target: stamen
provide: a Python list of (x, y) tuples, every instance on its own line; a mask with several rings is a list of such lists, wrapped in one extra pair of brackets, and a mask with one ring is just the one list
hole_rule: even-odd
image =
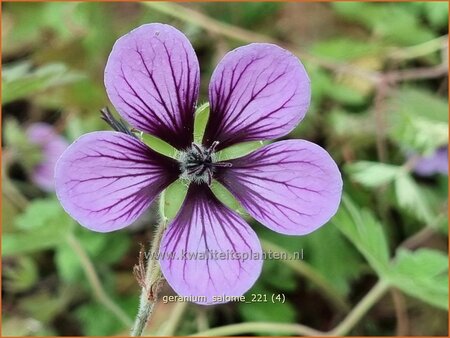
[(202, 154), (202, 150), (197, 144), (193, 143), (192, 142), (192, 147), (196, 149), (194, 150), (198, 150), (197, 151), (200, 156)]
[(187, 173), (190, 175), (194, 175), (192, 174), (199, 175), (199, 173), (202, 169), (203, 168), (199, 166), (195, 166), (197, 167), (193, 167), (192, 169), (187, 170)]
[(232, 163), (226, 162), (217, 162), (210, 164), (215, 167), (232, 167)]
[(214, 152), (216, 148), (219, 143), (219, 141), (214, 141), (211, 145), (207, 150), (206, 154), (208, 155), (206, 156), (209, 156)]
[(206, 148), (193, 142), (190, 149), (186, 151), (180, 159), (181, 177), (187, 179), (192, 182), (211, 184), (214, 177), (215, 168), (224, 167), (230, 167), (233, 165), (228, 162), (215, 162), (216, 159), (214, 153), (219, 142), (214, 140), (209, 148)]
[(211, 171), (208, 170), (207, 173), (207, 182), (208, 186), (210, 186), (212, 182), (212, 175)]

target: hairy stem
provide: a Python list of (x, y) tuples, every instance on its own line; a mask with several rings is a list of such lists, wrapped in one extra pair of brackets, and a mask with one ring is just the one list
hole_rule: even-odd
[(103, 288), (101, 282), (89, 257), (85, 250), (80, 243), (76, 237), (71, 233), (66, 237), (67, 243), (74, 251), (79, 259), (86, 276), (91, 287), (94, 295), (98, 302), (104, 306), (108, 310), (115, 315), (118, 320), (125, 326), (130, 326), (132, 322), (131, 318), (109, 297)]
[(153, 239), (152, 244), (148, 253), (146, 270), (145, 273), (145, 279), (141, 282), (142, 288), (138, 312), (130, 334), (132, 336), (141, 336), (143, 331), (147, 324), (152, 314), (157, 301), (158, 285), (162, 278), (160, 266), (158, 261), (156, 258), (162, 235), (165, 229), (165, 220), (158, 227)]

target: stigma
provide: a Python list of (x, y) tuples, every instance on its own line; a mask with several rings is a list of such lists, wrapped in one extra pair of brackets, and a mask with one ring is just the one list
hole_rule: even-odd
[(180, 178), (192, 182), (199, 184), (204, 183), (211, 185), (214, 175), (215, 168), (220, 167), (231, 167), (231, 163), (217, 161), (215, 150), (219, 142), (215, 141), (207, 148), (192, 142), (191, 148), (180, 153), (178, 159), (180, 166), (180, 172), (181, 170)]

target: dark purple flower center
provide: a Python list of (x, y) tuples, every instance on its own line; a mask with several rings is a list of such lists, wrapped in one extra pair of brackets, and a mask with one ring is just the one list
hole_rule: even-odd
[(231, 163), (217, 161), (216, 154), (214, 153), (215, 149), (219, 142), (215, 140), (209, 148), (193, 143), (192, 144), (191, 148), (186, 151), (180, 153), (179, 159), (181, 173), (180, 178), (186, 179), (190, 182), (211, 184), (215, 167), (231, 167)]

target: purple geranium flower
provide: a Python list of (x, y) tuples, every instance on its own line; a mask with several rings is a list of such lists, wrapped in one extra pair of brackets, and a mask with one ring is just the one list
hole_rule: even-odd
[(262, 250), (255, 232), (239, 215), (222, 204), (208, 187), (212, 179), (221, 182), (254, 218), (276, 232), (292, 235), (308, 234), (323, 225), (335, 214), (341, 198), (342, 182), (338, 167), (326, 151), (313, 143), (302, 140), (280, 141), (263, 147), (246, 156), (225, 162), (217, 162), (215, 152), (240, 142), (272, 139), (287, 135), (303, 118), (310, 103), (310, 82), (304, 67), (294, 55), (274, 44), (256, 43), (238, 48), (226, 55), (214, 71), (209, 88), (210, 114), (202, 144), (193, 144), (194, 117), (199, 88), (199, 64), (192, 46), (183, 34), (171, 26), (160, 24), (146, 24), (122, 37), (115, 43), (105, 70), (105, 85), (110, 99), (122, 117), (134, 127), (164, 140), (179, 150), (178, 160), (169, 158), (155, 152), (138, 139), (125, 133), (104, 131), (84, 135), (71, 145), (58, 162), (56, 173), (57, 194), (66, 211), (87, 228), (101, 232), (117, 230), (131, 224), (167, 186), (180, 177), (190, 182), (186, 198), (177, 215), (168, 225), (160, 245), (160, 265), (165, 278), (179, 295), (195, 297), (199, 303), (214, 303), (214, 296), (239, 296), (249, 289), (258, 277), (262, 266)]
[(415, 163), (413, 170), (415, 173), (421, 176), (431, 176), (435, 174), (439, 174), (448, 175), (448, 146), (444, 146), (437, 149), (432, 155), (419, 157)]
[(31, 179), (33, 183), (42, 189), (49, 192), (54, 191), (54, 172), (56, 163), (58, 159), (68, 146), (68, 142), (63, 137), (57, 133), (52, 125), (40, 122), (38, 123), (34, 123), (29, 126), (26, 131), (26, 135), (30, 143), (38, 146), (41, 152), (41, 157), (39, 163), (35, 164), (31, 170)]

